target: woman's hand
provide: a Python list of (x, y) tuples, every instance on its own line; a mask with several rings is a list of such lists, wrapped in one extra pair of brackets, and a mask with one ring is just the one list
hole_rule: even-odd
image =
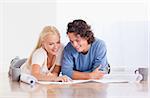
[(71, 82), (73, 80), (71, 78), (65, 75), (64, 76), (60, 76), (56, 77), (54, 81), (57, 82)]
[(69, 82), (73, 80), (69, 77), (65, 75), (61, 76), (57, 76), (50, 72), (46, 74), (48, 75), (46, 76), (49, 76), (50, 77), (52, 81), (59, 82)]

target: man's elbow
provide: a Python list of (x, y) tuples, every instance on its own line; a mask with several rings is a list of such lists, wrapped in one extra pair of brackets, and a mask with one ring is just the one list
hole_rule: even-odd
[(70, 71), (66, 70), (62, 70), (62, 75), (66, 75), (72, 79), (72, 75)]

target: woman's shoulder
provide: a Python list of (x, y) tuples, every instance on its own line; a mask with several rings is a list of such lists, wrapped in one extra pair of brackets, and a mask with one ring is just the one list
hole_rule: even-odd
[(41, 48), (36, 49), (32, 56), (32, 63), (30, 64), (37, 64), (41, 66), (42, 66), (47, 59), (47, 54), (45, 50), (41, 47)]
[(47, 54), (45, 50), (45, 48), (44, 50), (41, 46), (40, 48), (36, 49), (34, 53), (32, 54), (35, 55), (45, 55), (43, 56), (47, 55)]

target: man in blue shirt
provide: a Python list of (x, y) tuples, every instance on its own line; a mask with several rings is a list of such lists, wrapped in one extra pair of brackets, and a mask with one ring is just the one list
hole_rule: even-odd
[(107, 60), (106, 53), (107, 52), (105, 44), (102, 40), (95, 38), (90, 26), (83, 20), (79, 19), (80, 20), (75, 20), (72, 22), (68, 23), (67, 30), (67, 34), (69, 38), (70, 42), (68, 43), (64, 49), (64, 53), (62, 61), (62, 74), (65, 75), (66, 75), (73, 79), (99, 79), (105, 74), (103, 73), (108, 73), (108, 64)]

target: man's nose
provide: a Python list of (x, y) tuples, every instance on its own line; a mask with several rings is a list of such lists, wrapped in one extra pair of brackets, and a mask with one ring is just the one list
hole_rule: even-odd
[(73, 46), (76, 47), (78, 46), (78, 44), (75, 40), (75, 42), (73, 42)]

